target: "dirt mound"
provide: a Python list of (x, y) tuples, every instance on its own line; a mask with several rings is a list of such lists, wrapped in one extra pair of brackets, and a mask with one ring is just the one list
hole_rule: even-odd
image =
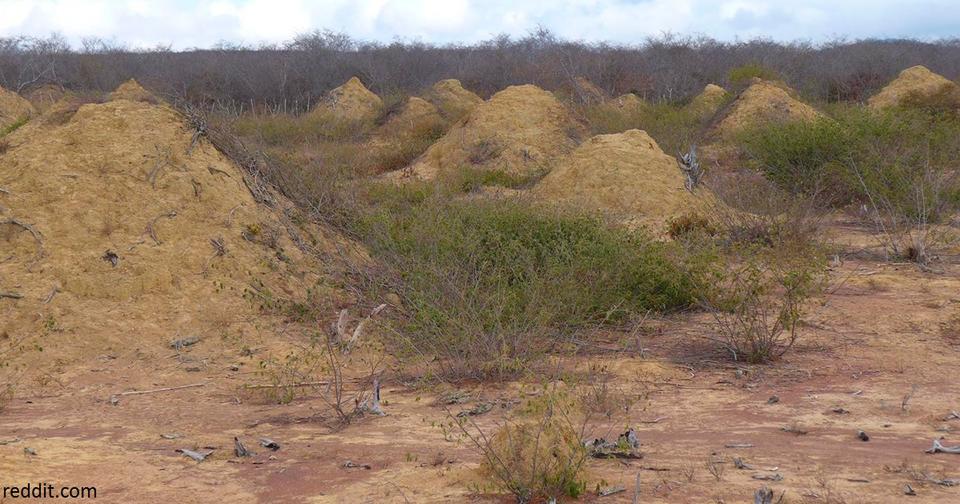
[(741, 93), (711, 129), (713, 134), (723, 137), (728, 137), (737, 133), (748, 127), (773, 122), (798, 121), (811, 121), (823, 115), (816, 109), (798, 100), (786, 86), (779, 83), (758, 79), (754, 79), (753, 83)]
[(328, 94), (314, 110), (315, 113), (328, 114), (335, 118), (350, 121), (360, 121), (373, 119), (378, 115), (383, 106), (381, 98), (366, 88), (358, 77), (352, 77), (344, 84), (332, 90)]
[(727, 96), (726, 90), (721, 87), (714, 84), (708, 84), (701, 93), (694, 97), (687, 106), (689, 110), (695, 111), (698, 115), (707, 116), (715, 114), (722, 105)]
[(0, 133), (23, 118), (33, 116), (37, 112), (28, 101), (16, 93), (0, 87)]
[(902, 71), (896, 79), (891, 82), (878, 93), (868, 100), (868, 106), (875, 109), (891, 107), (899, 105), (902, 99), (912, 94), (924, 97), (930, 96), (949, 88), (957, 89), (958, 85), (946, 78), (929, 70), (923, 66), (915, 66)]
[(632, 93), (626, 93), (610, 101), (609, 103), (622, 110), (640, 110), (647, 106), (647, 104), (643, 99)]
[(0, 245), (4, 258), (0, 263), (0, 291), (11, 295), (0, 299), (0, 344), (20, 341), (24, 349), (43, 344), (43, 363), (91, 362), (96, 355), (138, 352), (170, 354), (169, 342), (177, 337), (224, 338), (258, 331), (272, 322), (260, 309), (307, 297), (309, 290), (335, 300), (336, 293), (322, 282), (325, 270), (305, 244), (321, 248), (334, 238), (304, 222), (296, 226), (283, 214), (292, 208), (275, 194), (272, 208), (258, 202), (248, 187), (257, 187), (262, 202), (263, 188), (203, 137), (196, 138), (183, 117), (169, 106), (125, 99), (81, 105), (64, 123), (40, 126), (44, 129), (13, 132), (9, 148), (0, 161)]
[(390, 115), (377, 132), (377, 136), (401, 137), (441, 128), (444, 121), (436, 107), (428, 101), (418, 97), (410, 97), (396, 113)]
[(479, 96), (470, 91), (463, 88), (459, 80), (453, 79), (447, 79), (436, 82), (425, 95), (425, 98), (435, 106), (443, 117), (450, 121), (454, 121), (458, 120), (484, 101)]
[(439, 175), (466, 168), (487, 171), (498, 171), (521, 177), (533, 176), (549, 169), (555, 160), (569, 152), (575, 147), (574, 136), (579, 134), (578, 127), (554, 95), (533, 85), (510, 86), (478, 106), (428, 149), (413, 165), (393, 174), (394, 178), (436, 179)]
[(583, 104), (599, 104), (607, 101), (607, 96), (605, 92), (590, 81), (583, 77), (575, 77), (570, 85), (561, 90), (563, 93), (572, 97), (576, 101)]
[(634, 129), (621, 133), (594, 136), (578, 147), (531, 190), (534, 195), (543, 200), (602, 212), (624, 222), (648, 225), (656, 229), (661, 228), (667, 219), (680, 214), (698, 204), (697, 198), (685, 189), (683, 176), (675, 159), (663, 152), (652, 138), (644, 131)]
[(62, 87), (54, 84), (46, 84), (35, 88), (34, 88), (25, 93), (24, 96), (34, 107), (38, 111), (42, 113), (70, 93)]
[(113, 92), (109, 94), (108, 100), (123, 100), (147, 102), (154, 103), (158, 103), (158, 99), (151, 93), (144, 88), (134, 79), (130, 79), (119, 86)]

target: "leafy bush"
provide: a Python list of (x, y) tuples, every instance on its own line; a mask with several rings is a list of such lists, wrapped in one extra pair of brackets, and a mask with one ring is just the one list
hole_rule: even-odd
[(620, 108), (608, 104), (581, 107), (581, 115), (590, 127), (591, 132), (595, 134), (619, 133), (631, 129), (640, 129), (645, 131), (655, 140), (664, 152), (675, 155), (680, 152), (685, 152), (696, 142), (707, 118), (703, 117), (696, 110), (673, 104), (649, 104), (639, 109), (630, 107)]
[(884, 111), (849, 108), (838, 108), (834, 119), (821, 119), (811, 124), (792, 124), (770, 125), (746, 132), (742, 138), (742, 144), (755, 166), (785, 190), (806, 195), (827, 195), (836, 203), (857, 202), (865, 208), (864, 216), (884, 237), (886, 247), (894, 256), (924, 262), (930, 257), (929, 250), (939, 233), (929, 233), (930, 226), (946, 221), (960, 206), (960, 184), (957, 179), (956, 159), (960, 158), (960, 120), (940, 110), (900, 108)]
[(503, 377), (517, 372), (531, 359), (556, 343), (566, 331), (592, 324), (621, 320), (631, 314), (653, 310), (669, 310), (689, 306), (694, 300), (696, 279), (671, 259), (671, 246), (651, 241), (643, 232), (612, 229), (594, 217), (544, 213), (518, 202), (494, 201), (451, 201), (429, 186), (402, 188), (378, 187), (370, 197), (380, 203), (359, 217), (354, 229), (394, 280), (408, 315), (395, 343), (410, 354), (439, 356), (440, 371), (448, 377), (466, 376)]
[(24, 125), (28, 122), (30, 118), (28, 116), (24, 116), (19, 118), (10, 124), (3, 128), (0, 128), (0, 138), (1, 138), (15, 131)]
[(749, 85), (750, 81), (755, 78), (759, 78), (765, 80), (779, 80), (780, 76), (777, 72), (758, 63), (754, 62), (730, 69), (727, 74), (727, 78), (731, 85), (736, 88), (741, 88)]
[(700, 304), (713, 314), (718, 332), (713, 339), (732, 355), (733, 359), (754, 363), (765, 363), (779, 358), (793, 346), (797, 339), (797, 329), (804, 313), (804, 305), (810, 297), (819, 293), (825, 277), (822, 258), (814, 254), (783, 254), (778, 250), (770, 251), (748, 246), (726, 270), (717, 270), (715, 285), (701, 292)]

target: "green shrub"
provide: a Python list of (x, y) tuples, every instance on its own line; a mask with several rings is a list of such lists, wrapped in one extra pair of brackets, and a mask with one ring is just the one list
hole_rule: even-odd
[(378, 204), (358, 217), (357, 234), (394, 279), (408, 315), (396, 343), (411, 354), (439, 355), (441, 371), (449, 377), (464, 376), (504, 377), (512, 374), (571, 331), (589, 324), (617, 321), (648, 310), (663, 311), (689, 306), (694, 300), (696, 279), (671, 259), (671, 246), (653, 241), (641, 232), (613, 229), (593, 217), (545, 213), (515, 201), (451, 201), (428, 186), (408, 188), (379, 188), (371, 196)]
[(7, 135), (15, 131), (24, 125), (30, 120), (29, 116), (24, 116), (19, 118), (12, 123), (3, 128), (0, 128), (0, 139)]
[(754, 62), (743, 65), (729, 70), (727, 77), (732, 86), (736, 88), (740, 88), (749, 85), (750, 81), (755, 78), (759, 78), (765, 80), (779, 80), (780, 76), (777, 72), (758, 63)]
[(680, 152), (686, 152), (698, 139), (706, 119), (696, 110), (678, 105), (662, 103), (664, 104), (649, 104), (640, 109), (615, 107), (605, 104), (583, 107), (582, 114), (594, 134), (618, 133), (632, 129), (644, 130), (655, 140), (664, 152), (675, 156)]

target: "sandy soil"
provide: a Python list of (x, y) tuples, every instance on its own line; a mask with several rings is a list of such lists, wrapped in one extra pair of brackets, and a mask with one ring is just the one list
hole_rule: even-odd
[[(631, 502), (639, 474), (641, 502), (752, 502), (752, 492), (765, 483), (786, 494), (785, 503), (960, 502), (960, 489), (929, 481), (960, 478), (960, 455), (923, 453), (937, 437), (950, 444), (960, 443), (960, 419), (947, 420), (950, 410), (957, 410), (960, 387), (952, 377), (960, 341), (948, 328), (960, 305), (960, 267), (948, 266), (943, 273), (923, 273), (912, 266), (856, 258), (858, 253), (835, 265), (830, 293), (812, 311), (798, 347), (775, 366), (745, 366), (733, 364), (702, 339), (710, 330), (709, 317), (697, 313), (657, 321), (638, 337), (616, 332), (597, 334), (570, 366), (605, 365), (609, 382), (636, 400), (626, 423), (639, 428), (643, 460), (591, 460), (590, 481), (623, 486), (627, 491), (607, 497), (585, 496), (587, 502)], [(365, 417), (342, 429), (330, 429), (332, 414), (321, 398), (309, 394), (284, 405), (266, 404), (238, 391), (244, 383), (256, 382), (257, 348), (251, 356), (244, 342), (203, 342), (162, 359), (144, 359), (137, 350), (101, 355), (75, 367), (68, 380), (51, 379), (42, 393), (17, 396), (0, 416), (0, 473), (4, 485), (40, 482), (98, 487), (98, 502), (506, 502), (508, 498), (476, 494), (469, 489), (477, 480), (478, 454), (441, 427), (449, 418), (444, 408), (434, 405), (438, 390), (410, 387), (397, 378), (389, 378), (383, 393), (386, 417)], [(463, 385), (474, 397), (506, 404), (475, 418), (481, 427), (492, 428), (524, 394), (521, 384)], [(197, 384), (206, 386), (156, 394), (123, 396), (115, 406), (109, 398), (120, 391)], [(864, 233), (838, 223), (835, 230), (851, 243), (870, 241)], [(208, 459), (198, 464), (174, 450), (214, 448)], [(248, 459), (233, 457), (233, 436), (239, 436), (256, 454)], [(258, 446), (258, 437), (269, 437), (282, 445), (277, 452)], [(706, 468), (710, 459), (723, 460), (719, 479)], [(737, 456), (755, 469), (737, 469), (731, 460)], [(758, 481), (757, 476), (781, 474), (781, 481)], [(598, 432), (622, 429), (622, 425), (597, 425)], [(868, 443), (856, 438), (858, 429), (870, 434)], [(904, 485), (910, 485), (918, 495), (906, 498)], [(370, 468), (345, 467), (347, 460)], [(454, 413), (473, 404), (450, 406)]]

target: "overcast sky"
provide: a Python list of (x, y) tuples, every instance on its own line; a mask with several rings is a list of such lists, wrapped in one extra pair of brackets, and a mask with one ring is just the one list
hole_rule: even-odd
[(322, 0), (0, 0), (0, 36), (30, 35), (41, 36), (58, 31), (75, 44), (85, 37), (99, 37), (145, 48), (167, 43), (175, 48), (206, 47), (221, 41), (250, 43), (286, 41), (298, 33), (319, 29), (342, 31), (360, 39), (388, 42), (397, 38), (437, 43), (481, 41), (502, 33), (521, 36), (541, 24), (563, 38), (631, 43), (665, 32), (706, 35), (725, 40), (765, 37), (781, 40), (823, 40), (838, 37), (910, 37), (929, 39), (960, 36), (960, 0), (540, 0)]

